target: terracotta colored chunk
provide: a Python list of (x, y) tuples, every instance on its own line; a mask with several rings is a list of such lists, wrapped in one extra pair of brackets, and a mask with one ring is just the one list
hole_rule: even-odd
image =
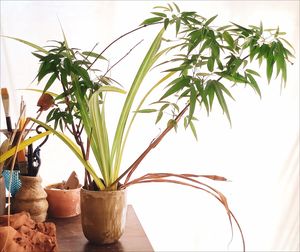
[(30, 218), (30, 214), (26, 212), (22, 212), (10, 216), (10, 226), (7, 226), (8, 220), (8, 215), (0, 216), (0, 251), (7, 252), (57, 252), (58, 248), (56, 238), (56, 227), (54, 223), (37, 223)]
[(67, 181), (64, 186), (64, 189), (74, 189), (78, 188), (79, 184), (79, 181), (77, 175), (75, 171), (73, 171), (69, 177)]

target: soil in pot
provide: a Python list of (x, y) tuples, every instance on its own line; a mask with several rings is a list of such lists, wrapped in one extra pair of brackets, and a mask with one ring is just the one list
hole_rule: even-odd
[(85, 236), (90, 242), (98, 244), (108, 244), (113, 243), (118, 241), (124, 232), (126, 219), (127, 205), (127, 195), (126, 190), (108, 191), (93, 191), (87, 190), (82, 188), (80, 192), (81, 202), (81, 220), (83, 232)]

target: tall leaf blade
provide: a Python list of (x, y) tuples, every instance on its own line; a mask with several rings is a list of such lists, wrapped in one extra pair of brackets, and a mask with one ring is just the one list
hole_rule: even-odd
[[(141, 65), (135, 77), (128, 94), (123, 107), (116, 130), (114, 139), (111, 152), (111, 160), (115, 160), (114, 159), (117, 153), (116, 162), (119, 167), (121, 156), (121, 149), (123, 137), (124, 132), (129, 114), (135, 97), (144, 78), (154, 63), (155, 61), (154, 59), (159, 49), (162, 40), (162, 36), (164, 32), (163, 28), (158, 34), (154, 40)], [(116, 171), (120, 170), (117, 166)]]

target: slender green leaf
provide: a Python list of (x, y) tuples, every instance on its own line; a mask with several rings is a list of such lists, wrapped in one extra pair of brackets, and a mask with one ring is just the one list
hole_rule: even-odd
[(178, 13), (180, 12), (180, 10), (178, 6), (174, 1), (173, 4), (175, 7)]
[(195, 127), (193, 121), (190, 121), (189, 125), (196, 140), (198, 141), (197, 132)]
[(160, 99), (161, 100), (162, 100), (184, 88), (185, 87), (187, 87), (190, 81), (190, 79), (189, 78), (181, 77), (182, 78), (178, 78), (176, 82), (174, 82), (175, 84), (170, 87)]
[(224, 91), (228, 96), (234, 100), (235, 100), (231, 93), (230, 92), (223, 84), (218, 81), (216, 81), (216, 83), (220, 89)]
[(176, 35), (177, 35), (180, 29), (181, 21), (178, 17), (176, 20)]
[(158, 113), (155, 123), (156, 124), (160, 121), (163, 115), (163, 111), (161, 109)]
[(55, 130), (46, 124), (36, 119), (32, 118), (30, 118), (31, 120), (40, 125), (41, 125), (49, 131), (57, 136), (58, 136), (59, 139), (63, 141), (76, 156), (81, 162), (89, 173), (90, 173), (98, 187), (102, 190), (106, 189), (102, 182), (92, 168), (88, 161), (84, 160), (84, 159), (79, 148), (65, 135)]
[(165, 19), (164, 20), (164, 29), (166, 30), (170, 22), (171, 21), (167, 18)]
[(151, 113), (159, 111), (156, 109), (140, 109), (142, 110), (134, 111), (136, 113)]
[(191, 91), (190, 94), (189, 105), (190, 103), (189, 110), (188, 124), (190, 123), (194, 114), (196, 103), (197, 97), (197, 93), (194, 86), (192, 84), (190, 90)]
[(250, 74), (256, 75), (256, 76), (260, 77), (260, 74), (257, 72), (251, 69), (246, 69), (245, 71)]
[(292, 46), (290, 42), (285, 39), (280, 37), (279, 39), (283, 41), (291, 48), (295, 51), (294, 47)]
[(53, 92), (48, 91), (44, 92), (44, 90), (36, 89), (28, 88), (26, 89), (19, 89), (17, 90), (30, 91), (41, 93), (45, 93), (50, 94), (53, 98), (54, 96), (54, 98), (58, 96), (59, 95)]
[(204, 24), (204, 26), (208, 26), (209, 24), (213, 22), (218, 15), (216, 15), (212, 17), (207, 20)]
[(92, 57), (100, 59), (108, 61), (107, 60), (105, 57), (94, 52), (86, 51), (80, 53), (83, 54), (85, 56)]
[(46, 84), (44, 90), (45, 93), (50, 87), (56, 79), (57, 77), (57, 73), (53, 73)]
[(158, 22), (162, 20), (164, 18), (160, 17), (152, 17), (154, 18), (150, 18), (143, 21), (141, 25), (150, 25)]
[(246, 74), (247, 77), (250, 82), (249, 85), (250, 83), (250, 85), (256, 92), (260, 97), (261, 99), (261, 92), (259, 87), (256, 81), (252, 75), (250, 74)]
[(234, 41), (231, 35), (226, 31), (223, 33), (223, 37), (229, 46), (233, 49), (234, 49)]
[(163, 33), (165, 32), (163, 28), (158, 34), (154, 40), (141, 65), (137, 72), (126, 99), (119, 119), (112, 147), (111, 154), (111, 160), (114, 160), (115, 155), (117, 155), (116, 159), (115, 178), (115, 180), (118, 176), (119, 168), (121, 160), (122, 150), (121, 152), (123, 136), (127, 121), (130, 110), (135, 97), (138, 90), (144, 78), (151, 68), (155, 62), (157, 53), (160, 47), (161, 42)]
[(211, 57), (208, 59), (207, 66), (208, 70), (211, 72), (213, 72), (214, 68), (214, 63), (215, 61), (213, 57)]
[(3, 37), (15, 40), (22, 43), (27, 45), (39, 51), (47, 54), (48, 52), (47, 50), (37, 45), (25, 40), (13, 37), (1, 35), (0, 36)]
[(19, 151), (23, 150), (24, 149), (31, 144), (48, 135), (52, 132), (48, 131), (47, 131), (42, 133), (41, 133), (37, 135), (33, 136), (28, 139), (21, 142), (17, 150), (16, 146), (12, 148), (5, 152), (6, 153), (1, 154), (0, 159), (0, 163), (4, 162), (6, 160), (15, 154), (16, 150)]
[(227, 26), (222, 26), (216, 29), (216, 31), (220, 31), (225, 30), (228, 28), (232, 27), (232, 25), (225, 25)]
[(231, 120), (230, 116), (226, 102), (226, 101), (223, 95), (222, 89), (220, 87), (219, 83), (215, 81), (212, 81), (214, 85), (213, 86), (217, 97), (220, 105), (223, 110), (223, 111), (226, 115), (230, 123), (231, 126)]
[(158, 12), (150, 12), (153, 14), (160, 17), (166, 17), (168, 16), (164, 13)]
[(274, 61), (274, 58), (272, 54), (268, 54), (270, 55), (267, 58), (267, 77), (269, 84), (272, 76), (273, 70)]

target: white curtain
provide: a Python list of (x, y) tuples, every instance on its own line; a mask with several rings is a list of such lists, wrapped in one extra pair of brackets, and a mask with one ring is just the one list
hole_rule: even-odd
[[(262, 21), (265, 27), (272, 28), (280, 26), (280, 30), (287, 32), (286, 38), (295, 46), (295, 55), (294, 64), (289, 66), (287, 87), (280, 91), (280, 80), (272, 81), (269, 86), (264, 76), (260, 81), (262, 92), (262, 101), (248, 88), (237, 88), (232, 92), (237, 101), (228, 103), (233, 123), (232, 129), (217, 106), (209, 118), (203, 116), (197, 125), (199, 141), (195, 141), (190, 131), (186, 131), (181, 127), (178, 133), (172, 132), (163, 141), (144, 161), (139, 168), (137, 176), (145, 173), (166, 171), (181, 173), (216, 174), (227, 177), (232, 182), (212, 184), (227, 196), (230, 206), (240, 223), (244, 232), (247, 251), (299, 251), (299, 1), (176, 1), (183, 10), (195, 10), (207, 18), (217, 14), (216, 25), (233, 22), (245, 25), (251, 24), (258, 25)], [(62, 40), (60, 21), (71, 46), (89, 50), (97, 43), (99, 51), (115, 38), (136, 27), (145, 19), (149, 17), (153, 6), (167, 4), (164, 1), (1, 1), (1, 34), (20, 38), (45, 46), (48, 40)], [(240, 251), (242, 247), (237, 228), (234, 227), (234, 237), (232, 243), (228, 245), (230, 238), (230, 227), (224, 210), (220, 204), (204, 193), (171, 185), (152, 184), (133, 187), (129, 189), (129, 201), (134, 207), (155, 251)], [(18, 105), (22, 94), (27, 104), (27, 115), (35, 116), (38, 94), (20, 90), (29, 87), (37, 87), (32, 82), (37, 72), (37, 61), (30, 53), (31, 49), (15, 41), (1, 38), (1, 87), (8, 87), (12, 103), (12, 117), (16, 122), (18, 111)], [(63, 180), (74, 170), (83, 178), (83, 169), (60, 141), (52, 136), (42, 151), (42, 165), (40, 173), (45, 185)], [(130, 84), (147, 47), (158, 30), (151, 29), (138, 32), (120, 42), (107, 53), (116, 60), (143, 38), (143, 43), (128, 56), (112, 74), (126, 87)], [(154, 117), (141, 115), (131, 134), (122, 167), (125, 169), (162, 129), (164, 125), (154, 126)], [(109, 108), (112, 116), (108, 119), (113, 123), (113, 116), (118, 110), (114, 106)], [(146, 80), (149, 86), (159, 78), (154, 75)], [(1, 128), (6, 127), (1, 106)], [(266, 69), (259, 69), (264, 73)]]

